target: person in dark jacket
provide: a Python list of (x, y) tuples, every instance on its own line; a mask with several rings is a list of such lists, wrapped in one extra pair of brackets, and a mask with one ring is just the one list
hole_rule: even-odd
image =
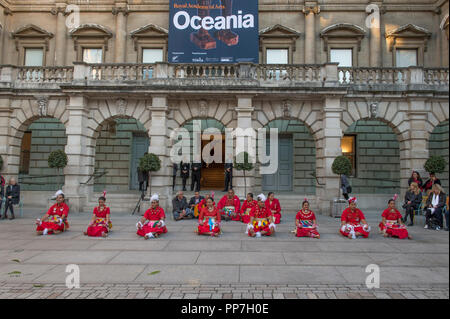
[(191, 191), (193, 191), (195, 185), (195, 191), (200, 191), (201, 172), (202, 163), (193, 163), (192, 166), (192, 176)]
[(232, 184), (233, 170), (233, 163), (231, 162), (229, 163), (225, 163), (225, 187), (223, 191), (226, 192), (228, 192), (228, 190), (233, 188)]
[(342, 174), (341, 177), (341, 189), (344, 197), (347, 201), (349, 199), (349, 195), (352, 191), (352, 189), (349, 183), (348, 178), (345, 174)]
[(201, 202), (204, 198), (205, 197), (201, 196), (199, 192), (195, 192), (194, 196), (190, 198), (189, 205), (189, 209), (193, 212), (194, 212), (195, 206)]
[(426, 220), (425, 229), (431, 229), (440, 230), (443, 226), (443, 217), (442, 215), (443, 209), (446, 203), (446, 195), (443, 191), (442, 187), (438, 184), (434, 184), (429, 195), (425, 206), (426, 208), (426, 216), (425, 214)]
[(413, 182), (417, 184), (420, 190), (423, 190), (423, 181), (418, 171), (413, 171), (411, 176), (408, 181), (408, 186), (410, 186)]
[(186, 197), (184, 196), (182, 191), (179, 191), (176, 197), (172, 200), (173, 210), (173, 216), (176, 221), (183, 219), (191, 219), (194, 217), (192, 212), (188, 209), (188, 205)]
[(424, 187), (424, 191), (428, 194), (430, 194), (432, 187), (436, 184), (441, 185), (441, 181), (436, 177), (435, 173), (430, 173), (430, 178), (425, 182)]
[(3, 177), (3, 176), (0, 175), (0, 215), (1, 213), (1, 212), (3, 201), (5, 195), (4, 190), (5, 185), (5, 181)]
[(407, 225), (409, 226), (413, 226), (414, 222), (414, 211), (418, 209), (419, 208), (422, 201), (422, 193), (417, 183), (413, 182), (410, 185), (410, 189), (406, 192), (405, 197), (405, 201), (403, 205), (403, 207), (405, 210), (405, 216), (403, 219), (403, 223), (406, 223), (409, 215), (410, 217), (410, 224)]
[(149, 175), (147, 171), (145, 171), (141, 170), (138, 166), (137, 170), (139, 186), (139, 191), (144, 192), (147, 190), (148, 185), (148, 181)]
[(11, 178), (8, 185), (5, 190), (6, 203), (5, 207), (5, 211), (3, 216), (2, 219), (6, 219), (8, 210), (9, 209), (11, 213), (11, 217), (9, 219), (11, 220), (15, 218), (13, 205), (15, 205), (19, 204), (20, 200), (20, 187), (16, 182), (15, 178)]
[(183, 187), (183, 191), (186, 191), (186, 186), (187, 180), (189, 177), (190, 164), (188, 163), (184, 163), (183, 160), (180, 164), (180, 175), (182, 179)]

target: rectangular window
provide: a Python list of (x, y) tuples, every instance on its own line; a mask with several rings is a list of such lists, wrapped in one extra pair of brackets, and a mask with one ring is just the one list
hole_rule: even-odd
[(26, 48), (25, 51), (25, 57), (24, 66), (43, 66), (43, 63), (44, 53), (43, 49), (35, 48)]
[(417, 66), (417, 49), (396, 49), (396, 67), (402, 67)]
[(164, 60), (163, 53), (164, 53), (162, 49), (145, 49), (145, 47), (142, 51), (142, 63), (150, 63), (163, 62)]
[(266, 64), (288, 64), (288, 49), (267, 49), (266, 52)]
[(356, 135), (344, 135), (341, 141), (341, 146), (342, 154), (347, 157), (350, 161), (352, 165), (352, 176), (356, 176)]
[(28, 174), (29, 172), (30, 162), (31, 142), (32, 133), (28, 131), (29, 132), (25, 132), (22, 140), (20, 162), (19, 173), (24, 174)]
[(338, 67), (352, 67), (353, 65), (353, 60), (352, 49), (330, 49), (330, 62), (339, 63)]
[(83, 48), (83, 62), (88, 63), (102, 63), (103, 61), (103, 50), (100, 48)]

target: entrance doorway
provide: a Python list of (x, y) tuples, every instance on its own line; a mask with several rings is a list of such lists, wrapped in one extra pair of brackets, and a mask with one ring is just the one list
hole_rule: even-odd
[(148, 137), (146, 133), (134, 132), (132, 139), (132, 150), (130, 168), (130, 190), (139, 190), (139, 184), (138, 179), (137, 170), (139, 163), (139, 159), (148, 151), (149, 147), (149, 141)]
[[(201, 149), (203, 150), (205, 146), (209, 143), (214, 139), (222, 139), (221, 150), (222, 148), (222, 160), (220, 164), (215, 162), (208, 164), (202, 160), (202, 167), (201, 188), (211, 190), (222, 190), (224, 187), (224, 181), (225, 175), (224, 171), (225, 151), (225, 135), (221, 134), (220, 136), (213, 135), (205, 136), (205, 138), (210, 138), (205, 140), (204, 141), (202, 137), (202, 145)], [(210, 155), (214, 157), (214, 149), (211, 149)]]
[[(278, 143), (279, 144), (278, 151), (278, 169), (276, 173), (272, 174), (263, 175), (263, 183), (262, 187), (264, 191), (292, 191), (293, 165), (293, 144), (292, 135), (287, 135), (283, 136), (279, 136)], [(269, 149), (269, 140), (267, 140), (267, 149)]]

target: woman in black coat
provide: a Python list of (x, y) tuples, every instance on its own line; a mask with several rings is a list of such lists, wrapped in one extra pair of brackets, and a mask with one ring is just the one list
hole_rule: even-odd
[(403, 208), (405, 208), (405, 216), (403, 220), (405, 224), (409, 215), (410, 217), (410, 224), (407, 226), (413, 226), (414, 222), (414, 211), (419, 208), (420, 205), (422, 201), (422, 194), (417, 183), (413, 182), (412, 182), (410, 186), (410, 189), (406, 192), (405, 197), (405, 201), (403, 205)]
[(15, 218), (13, 205), (15, 205), (19, 204), (20, 200), (20, 187), (16, 182), (15, 178), (11, 178), (8, 185), (5, 190), (6, 203), (5, 208), (4, 217), (3, 215), (2, 219), (6, 219), (7, 218), (8, 208), (11, 212), (11, 216), (9, 219), (11, 220)]
[(410, 184), (414, 182), (418, 185), (418, 186), (420, 190), (423, 190), (423, 181), (418, 171), (413, 171), (411, 176), (408, 181), (408, 186), (412, 185)]

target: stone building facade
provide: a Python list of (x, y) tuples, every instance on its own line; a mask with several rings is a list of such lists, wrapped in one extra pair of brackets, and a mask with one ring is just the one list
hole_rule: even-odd
[[(104, 188), (124, 202), (123, 194), (129, 194), (132, 202), (137, 198), (135, 169), (138, 158), (146, 151), (157, 154), (162, 159), (162, 169), (152, 175), (152, 191), (160, 193), (163, 207), (169, 207), (172, 193), (171, 131), (195, 119), (213, 121), (222, 128), (275, 127), (280, 131), (279, 144), (283, 146), (281, 159), (284, 169), (273, 176), (260, 176), (258, 162), (254, 171), (247, 175), (247, 185), (255, 192), (272, 190), (299, 198), (306, 196), (314, 201), (318, 211), (329, 212), (330, 200), (337, 196), (339, 181), (330, 169), (335, 157), (344, 153), (352, 159), (355, 173), (351, 180), (356, 194), (381, 194), (404, 193), (412, 170), (423, 171), (423, 164), (430, 155), (443, 155), (448, 159), (449, 81), (448, 58), (448, 0), (320, 1), (286, 0), (259, 0), (260, 64), (204, 65), (167, 63), (168, 19), (168, 0), (46, 1), (0, 0), (0, 153), (5, 163), (1, 172), (5, 177), (18, 176), (23, 186), (25, 204), (45, 204), (59, 182), (63, 183), (73, 211), (86, 210)], [(55, 172), (46, 168), (45, 159), (53, 149), (64, 149), (70, 160), (60, 181), (54, 181)], [(244, 195), (242, 172), (235, 171), (234, 183), (239, 194)], [(276, 64), (271, 61), (270, 54), (280, 53), (285, 60)], [(204, 178), (214, 179), (213, 169), (204, 168)], [(441, 180), (448, 191), (448, 167)], [(80, 19), (78, 24), (72, 25), (77, 12)], [(344, 149), (344, 139), (350, 145), (351, 150)]]

